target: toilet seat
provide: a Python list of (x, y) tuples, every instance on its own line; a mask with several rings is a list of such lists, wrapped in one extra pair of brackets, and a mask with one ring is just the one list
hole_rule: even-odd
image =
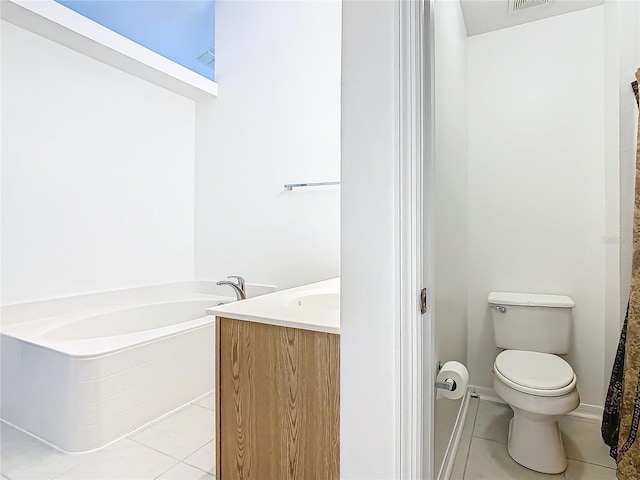
[(532, 395), (549, 397), (565, 395), (575, 389), (576, 377), (570, 365), (562, 359), (555, 355), (537, 352), (514, 350), (505, 350), (498, 355), (494, 364), (494, 374), (504, 383), (515, 390)]

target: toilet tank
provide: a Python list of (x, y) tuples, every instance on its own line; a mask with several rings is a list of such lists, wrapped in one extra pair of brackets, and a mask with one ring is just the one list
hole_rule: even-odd
[(555, 354), (564, 354), (568, 353), (570, 345), (572, 318), (572, 310), (576, 303), (569, 296), (505, 292), (491, 292), (488, 297), (493, 322), (495, 343), (500, 348), (532, 351)]

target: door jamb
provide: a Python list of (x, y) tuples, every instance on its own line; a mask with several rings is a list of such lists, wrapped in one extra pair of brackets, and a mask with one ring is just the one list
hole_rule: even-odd
[[(430, 259), (430, 227), (425, 234), (424, 229), (430, 218), (424, 207), (424, 196), (430, 197), (431, 189), (424, 193), (425, 181), (429, 182), (430, 163), (432, 158), (432, 83), (428, 77), (432, 71), (432, 14), (432, 0), (396, 0), (398, 62), (397, 81), (398, 108), (396, 126), (399, 160), (397, 183), (399, 200), (397, 205), (399, 258), (398, 266), (399, 294), (398, 348), (400, 387), (399, 397), (400, 407), (400, 470), (402, 479), (433, 478), (433, 409), (434, 387), (430, 372), (433, 337), (430, 309), (423, 317), (420, 311), (420, 291), (424, 286), (430, 290), (432, 274), (424, 259)], [(433, 297), (429, 292), (428, 305)]]

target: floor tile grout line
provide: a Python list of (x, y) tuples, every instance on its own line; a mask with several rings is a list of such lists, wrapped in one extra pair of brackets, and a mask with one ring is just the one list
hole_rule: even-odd
[(215, 410), (210, 408), (195, 404), (192, 405), (202, 409), (209, 411), (214, 411), (215, 413)]
[[(474, 425), (472, 433), (472, 437), (475, 438), (479, 438), (484, 440), (488, 440), (496, 443), (500, 443), (506, 445), (508, 442), (508, 437), (506, 441), (501, 441), (493, 439), (483, 437), (475, 434), (476, 423), (477, 421), (480, 410), (481, 403), (483, 400), (480, 400), (474, 421)], [(485, 401), (490, 402), (492, 401), (488, 400), (484, 400)], [(498, 403), (499, 402), (491, 402), (494, 403)]]
[(205, 405), (200, 405), (200, 402), (202, 402), (205, 400), (201, 400), (198, 402), (191, 402), (190, 405), (195, 405), (197, 407), (206, 408), (208, 410), (215, 410), (215, 409), (207, 407), (203, 406)]
[(162, 451), (150, 446), (150, 445), (129, 437), (125, 437), (139, 444), (157, 452), (167, 456), (180, 462), (187, 463), (183, 461), (196, 452), (210, 443), (214, 442), (215, 438), (208, 441), (201, 445), (181, 459), (175, 456)]
[(473, 438), (473, 434), (475, 430), (476, 426), (477, 419), (480, 405), (480, 400), (478, 400), (476, 407), (471, 430), (471, 435)]
[(475, 430), (476, 422), (478, 414), (480, 404), (480, 400), (478, 397), (477, 405), (476, 403), (473, 421), (471, 429), (471, 433), (468, 447), (467, 448), (466, 456), (463, 469), (462, 480), (465, 479), (468, 462), (471, 445), (474, 437), (473, 434)]
[[(206, 443), (201, 446), (185, 457), (182, 461), (184, 461), (191, 456), (203, 448), (210, 444), (215, 442), (215, 438)], [(214, 446), (215, 448), (215, 443)], [(197, 466), (196, 468), (198, 468)]]
[(182, 461), (186, 460), (187, 458), (194, 454), (198, 451), (203, 448), (210, 443), (211, 443), (216, 439), (212, 439), (199, 447), (190, 453), (181, 460)]
[(473, 436), (472, 439), (475, 439), (487, 441), (494, 443), (496, 443), (502, 445), (507, 445), (507, 442), (503, 442), (491, 439), (481, 437)]
[(158, 453), (160, 453), (166, 456), (179, 462), (183, 461), (181, 459), (167, 453), (159, 450), (147, 444), (132, 438), (128, 437), (127, 438), (137, 443), (142, 446), (146, 447)]
[[(183, 462), (178, 461), (178, 462), (174, 464), (166, 470), (159, 474), (158, 476), (154, 477), (154, 480), (156, 480), (160, 477), (165, 474), (179, 464)], [(176, 459), (175, 458), (170, 456), (170, 458)]]
[(610, 467), (600, 464), (585, 460), (577, 459), (569, 457), (567, 457), (567, 459), (575, 462), (583, 463), (603, 468), (606, 468), (610, 470), (615, 470), (618, 468), (616, 467)]
[(188, 463), (186, 462), (181, 462), (184, 463), (184, 464), (197, 469), (203, 472), (215, 477), (215, 475), (210, 472), (199, 467)]
[(487, 438), (479, 436), (473, 435), (472, 438), (476, 438), (478, 439), (491, 441), (495, 443), (499, 443), (505, 445), (509, 444), (508, 443), (508, 441), (502, 441), (490, 438)]

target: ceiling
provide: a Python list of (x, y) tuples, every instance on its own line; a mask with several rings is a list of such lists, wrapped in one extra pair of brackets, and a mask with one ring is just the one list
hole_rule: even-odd
[(604, 0), (551, 0), (544, 5), (525, 7), (514, 12), (510, 11), (510, 3), (514, 0), (460, 0), (467, 31), (469, 36), (488, 32), (545, 18), (604, 4)]

